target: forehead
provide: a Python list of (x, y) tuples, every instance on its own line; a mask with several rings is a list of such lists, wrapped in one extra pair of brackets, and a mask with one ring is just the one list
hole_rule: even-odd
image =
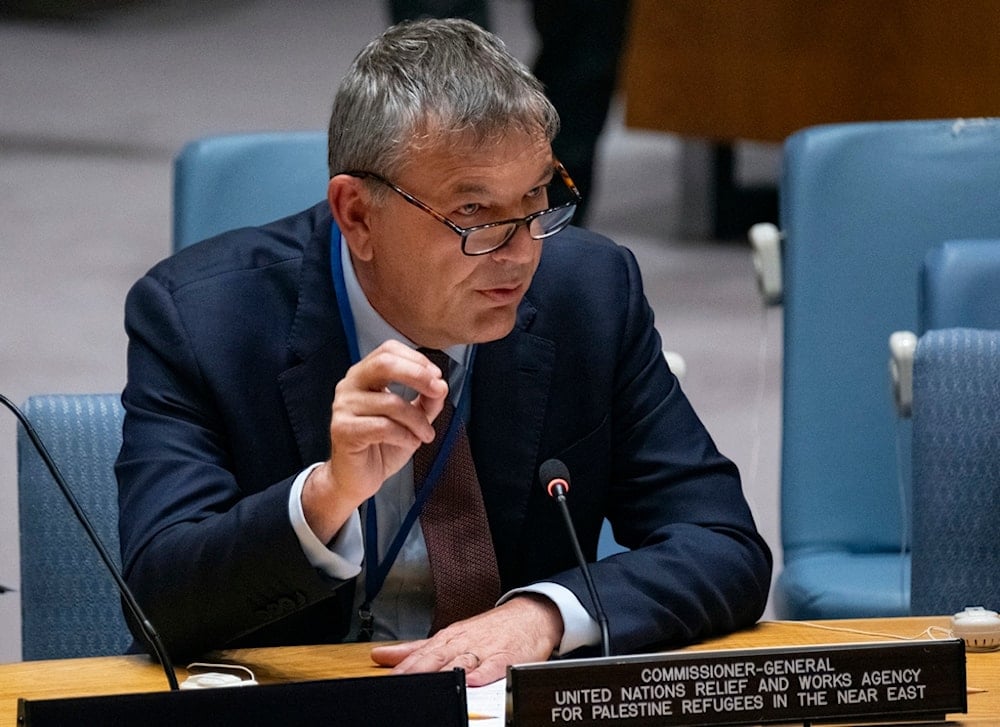
[(450, 136), (431, 144), (423, 144), (412, 149), (400, 174), (400, 183), (407, 182), (418, 183), (443, 195), (479, 192), (501, 192), (509, 187), (516, 189), (518, 194), (523, 194), (525, 184), (529, 188), (537, 184), (552, 171), (553, 160), (551, 146), (545, 136), (514, 133), (493, 139), (479, 140)]

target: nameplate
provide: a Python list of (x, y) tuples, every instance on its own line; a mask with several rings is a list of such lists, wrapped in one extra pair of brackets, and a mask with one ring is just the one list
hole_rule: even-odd
[(558, 661), (509, 667), (507, 727), (535, 727), (551, 725), (640, 727), (674, 725), (736, 725), (860, 719), (875, 721), (943, 720), (946, 714), (967, 711), (964, 643), (960, 640), (918, 641), (666, 653), (662, 654)]
[(449, 672), (349, 678), (266, 685), (44, 700), (19, 700), (18, 724), (27, 727), (56, 727), (100, 724), (145, 727), (216, 727), (221, 724), (245, 726), (291, 727), (468, 727), (468, 716), (464, 671), (457, 669)]

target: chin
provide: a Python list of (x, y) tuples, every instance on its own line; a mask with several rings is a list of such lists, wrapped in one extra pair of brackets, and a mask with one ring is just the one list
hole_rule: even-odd
[(468, 343), (486, 343), (502, 339), (512, 331), (516, 322), (516, 308), (511, 313), (492, 311), (471, 327)]

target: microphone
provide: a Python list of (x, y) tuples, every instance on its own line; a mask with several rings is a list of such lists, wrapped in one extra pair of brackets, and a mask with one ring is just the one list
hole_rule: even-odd
[(602, 656), (607, 657), (611, 656), (608, 620), (595, 588), (589, 567), (580, 547), (575, 527), (572, 521), (566, 500), (566, 496), (570, 488), (570, 476), (566, 465), (558, 459), (548, 459), (539, 467), (539, 478), (550, 496), (558, 502), (575, 555), (590, 595), (601, 633)]
[(47, 449), (25, 414), (5, 396), (0, 393), (0, 402), (12, 412), (23, 427), (36, 451), (46, 466), (73, 512), (97, 551), (106, 568), (113, 578), (123, 600), (150, 643), (164, 671), (171, 690), (179, 689), (174, 667), (159, 635), (140, 607), (133, 593), (126, 583), (119, 569), (111, 557)]

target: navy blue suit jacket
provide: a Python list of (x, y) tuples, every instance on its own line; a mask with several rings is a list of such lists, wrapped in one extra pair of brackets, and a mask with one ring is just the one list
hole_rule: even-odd
[[(172, 653), (183, 656), (226, 646), (332, 642), (343, 638), (349, 623), (354, 583), (333, 581), (309, 565), (291, 527), (286, 507), (292, 480), (306, 465), (328, 458), (330, 406), (335, 385), (351, 363), (330, 277), (330, 215), (325, 203), (267, 226), (234, 231), (184, 250), (156, 266), (134, 286), (125, 305), (129, 342), (123, 447), (118, 462), (121, 544), (125, 576)], [(564, 460), (573, 476), (570, 506), (585, 555), (594, 559), (603, 517), (611, 519), (617, 540), (633, 550), (593, 564), (593, 578), (608, 614), (613, 652), (622, 653), (687, 642), (754, 623), (763, 610), (770, 582), (771, 559), (744, 500), (736, 467), (719, 453), (667, 367), (633, 255), (600, 236), (572, 227), (545, 242), (540, 265), (509, 336), (479, 347), (472, 384), (471, 446), (484, 496), (504, 590), (544, 579), (564, 584), (590, 605), (557, 509), (536, 478), (539, 464), (552, 456)]]

